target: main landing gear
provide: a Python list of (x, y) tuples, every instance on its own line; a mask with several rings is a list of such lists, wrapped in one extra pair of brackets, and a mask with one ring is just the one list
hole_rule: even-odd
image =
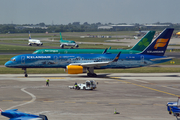
[(29, 77), (28, 76), (26, 69), (27, 68), (22, 68), (22, 70), (24, 70), (25, 77)]
[(97, 77), (97, 76), (94, 72), (94, 67), (91, 67), (86, 69), (90, 72), (86, 74), (88, 75), (86, 76), (91, 77)]

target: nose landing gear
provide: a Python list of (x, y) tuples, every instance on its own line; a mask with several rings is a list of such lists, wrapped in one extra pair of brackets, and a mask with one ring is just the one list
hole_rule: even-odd
[(26, 69), (27, 68), (22, 68), (22, 70), (24, 70), (25, 77), (29, 77), (28, 76)]

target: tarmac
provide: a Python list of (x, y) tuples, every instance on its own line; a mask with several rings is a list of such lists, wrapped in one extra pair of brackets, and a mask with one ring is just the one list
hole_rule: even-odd
[[(32, 114), (44, 114), (51, 120), (111, 120), (169, 120), (173, 120), (177, 119), (173, 116), (168, 114), (166, 107), (167, 102), (172, 101), (176, 101), (178, 96), (180, 96), (180, 73), (115, 73), (111, 74), (99, 73), (98, 77), (90, 78), (86, 76), (86, 74), (73, 75), (63, 74), (29, 74), (28, 73), (29, 77), (25, 78), (23, 74), (0, 74), (0, 108), (4, 110), (9, 109), (17, 109), (20, 111)], [(75, 82), (79, 83), (83, 83), (87, 80), (94, 80), (98, 82), (96, 90), (79, 90), (69, 89), (68, 85), (69, 86), (73, 86)], [(50, 79), (50, 86), (45, 86), (46, 79)], [(0, 115), (0, 120), (6, 120), (8, 119)], [(114, 109), (121, 114), (114, 114)]]

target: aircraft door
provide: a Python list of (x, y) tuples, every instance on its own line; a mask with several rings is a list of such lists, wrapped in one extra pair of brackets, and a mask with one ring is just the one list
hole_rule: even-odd
[(144, 56), (142, 54), (141, 59), (141, 64), (144, 64)]
[(21, 64), (25, 64), (25, 56), (21, 56)]
[(54, 56), (54, 60), (55, 64), (58, 64), (58, 56)]

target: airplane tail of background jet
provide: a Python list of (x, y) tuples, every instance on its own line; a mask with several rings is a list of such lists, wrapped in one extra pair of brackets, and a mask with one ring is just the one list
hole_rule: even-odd
[(155, 33), (155, 31), (149, 31), (137, 44), (136, 42), (136, 46), (135, 44), (133, 48), (130, 49), (133, 50), (142, 51), (151, 43)]
[(175, 30), (172, 28), (167, 28), (151, 43), (141, 54), (155, 55), (162, 56), (164, 55), (170, 40), (173, 32)]
[(31, 39), (30, 30), (29, 32), (29, 39)]
[(61, 31), (60, 34), (60, 40), (64, 40), (62, 38)]
[(177, 104), (178, 108), (180, 105), (180, 97), (178, 97)]

